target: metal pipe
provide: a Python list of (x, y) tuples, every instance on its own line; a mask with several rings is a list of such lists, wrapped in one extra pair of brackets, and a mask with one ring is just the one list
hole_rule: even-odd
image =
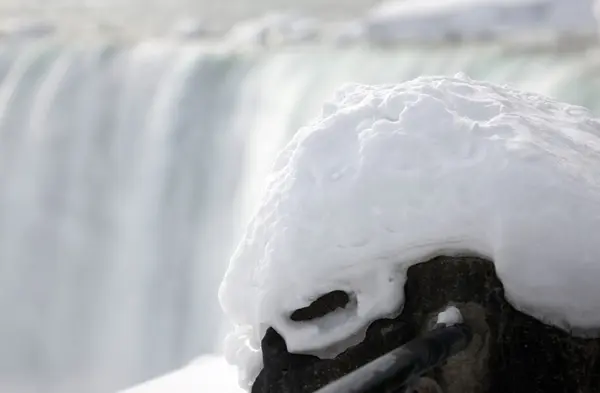
[(463, 323), (450, 326), (437, 326), (432, 330), (417, 338), (368, 363), (352, 372), (320, 389), (314, 393), (364, 393), (376, 388), (378, 392), (396, 392), (407, 386), (428, 371), (444, 362), (450, 357), (466, 348), (472, 339), (471, 329)]

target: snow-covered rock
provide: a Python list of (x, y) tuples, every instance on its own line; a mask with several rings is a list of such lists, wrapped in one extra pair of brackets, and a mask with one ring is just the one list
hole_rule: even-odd
[[(597, 361), (600, 355), (600, 338), (581, 338), (541, 322), (516, 310), (505, 300), (503, 287), (497, 276), (492, 262), (478, 257), (456, 256), (440, 256), (412, 266), (406, 271), (405, 300), (402, 310), (393, 318), (374, 321), (357, 343), (332, 359), (291, 353), (287, 351), (282, 338), (274, 329), (269, 328), (261, 341), (263, 368), (252, 386), (252, 393), (271, 393), (275, 391), (298, 392), (316, 392), (325, 385), (366, 365), (368, 361), (382, 357), (409, 341), (419, 337), (427, 330), (461, 321), (469, 327), (472, 333), (470, 344), (462, 351), (431, 371), (430, 387), (443, 386), (447, 393), (538, 393), (579, 391), (584, 392), (595, 392), (598, 386)], [(290, 318), (297, 321), (310, 321), (336, 311), (340, 306), (341, 295), (332, 293), (321, 296), (308, 307), (294, 312)], [(425, 392), (441, 392), (442, 390), (430, 390), (420, 384), (410, 391)], [(371, 388), (368, 392), (381, 392), (381, 386)], [(333, 385), (327, 391), (335, 391)]]
[[(600, 327), (600, 271), (598, 234), (600, 230), (600, 123), (584, 108), (558, 102), (542, 96), (458, 76), (454, 78), (424, 77), (396, 85), (373, 86), (350, 84), (340, 90), (333, 101), (325, 105), (321, 117), (299, 131), (277, 159), (262, 203), (233, 257), (220, 290), (221, 305), (238, 328), (227, 340), (227, 358), (241, 368), (241, 377), (249, 384), (261, 368), (260, 341), (268, 326), (275, 328), (284, 338), (291, 352), (312, 353), (339, 343), (364, 330), (371, 321), (390, 315), (402, 307), (406, 269), (437, 254), (471, 253), (492, 259), (508, 299), (517, 309), (552, 325), (581, 332)], [(349, 306), (320, 319), (299, 323), (290, 320), (291, 313), (310, 304), (318, 296), (339, 289), (351, 295)]]

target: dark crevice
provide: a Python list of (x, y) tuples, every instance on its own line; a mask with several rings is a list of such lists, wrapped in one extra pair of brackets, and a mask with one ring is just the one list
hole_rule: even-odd
[(350, 297), (346, 292), (339, 290), (335, 290), (324, 295), (312, 302), (309, 306), (295, 310), (291, 315), (290, 319), (297, 322), (302, 321), (308, 321), (324, 317), (340, 308), (345, 308), (350, 301)]

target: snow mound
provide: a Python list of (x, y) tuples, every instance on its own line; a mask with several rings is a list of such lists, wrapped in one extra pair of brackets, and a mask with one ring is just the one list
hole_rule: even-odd
[(373, 42), (386, 43), (407, 40), (420, 40), (435, 41), (453, 39), (464, 39), (497, 38), (502, 36), (519, 37), (525, 32), (530, 33), (536, 31), (558, 35), (595, 35), (597, 30), (597, 22), (592, 13), (593, 0), (399, 0), (394, 0), (377, 5), (366, 16), (369, 37)]
[[(409, 266), (434, 256), (471, 254), (491, 258), (505, 287), (507, 299), (520, 310), (563, 329), (577, 328), (579, 333), (600, 327), (600, 241), (600, 123), (584, 108), (558, 102), (539, 95), (478, 81), (459, 75), (454, 78), (426, 77), (395, 85), (370, 86), (349, 83), (338, 91), (333, 101), (325, 105), (321, 118), (299, 131), (276, 160), (263, 201), (233, 256), (220, 289), (220, 303), (238, 329), (227, 338), (227, 359), (240, 367), (242, 380), (248, 385), (261, 369), (259, 343), (268, 325), (282, 334), (291, 352), (317, 352), (363, 331), (373, 320), (395, 314), (403, 304), (405, 273)], [(294, 310), (308, 306), (313, 300), (333, 290), (345, 290), (352, 298), (347, 307), (315, 321), (293, 322), (289, 317)]]
[(178, 393), (241, 393), (243, 392), (238, 385), (235, 368), (227, 364), (224, 358), (216, 356), (208, 356), (203, 356), (193, 363), (181, 369), (174, 372), (126, 390), (120, 393), (163, 393), (167, 392)]

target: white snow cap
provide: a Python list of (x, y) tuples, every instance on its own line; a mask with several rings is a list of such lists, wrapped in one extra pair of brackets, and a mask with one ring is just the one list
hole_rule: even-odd
[[(600, 327), (600, 123), (584, 108), (555, 101), (542, 96), (459, 76), (453, 77), (423, 77), (400, 84), (375, 86), (352, 84), (342, 87), (317, 121), (299, 131), (276, 160), (268, 186), (259, 209), (233, 256), (219, 293), (222, 306), (238, 329), (228, 337), (227, 360), (241, 367), (241, 376), (247, 386), (261, 369), (259, 345), (267, 326), (273, 326), (285, 339), (291, 352), (319, 351), (363, 331), (370, 321), (396, 313), (404, 302), (403, 288), (408, 267), (437, 255), (475, 254), (492, 259), (509, 301), (520, 310), (560, 328), (594, 329)], [(307, 306), (315, 299), (335, 289), (350, 293), (350, 305), (318, 320), (294, 323), (289, 317), (294, 310)]]
[(463, 318), (461, 313), (459, 309), (454, 306), (448, 306), (444, 311), (440, 312), (437, 316), (436, 324), (440, 324), (448, 326), (455, 325), (463, 322)]

